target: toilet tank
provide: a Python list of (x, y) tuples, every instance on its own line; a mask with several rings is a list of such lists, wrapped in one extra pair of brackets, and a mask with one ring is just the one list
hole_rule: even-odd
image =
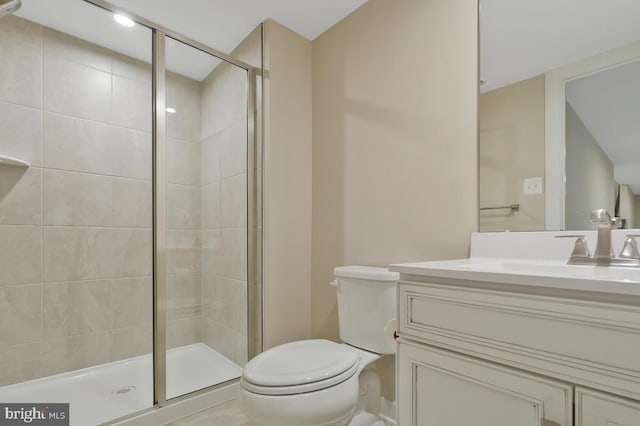
[(395, 354), (395, 343), (393, 339), (395, 328), (396, 302), (396, 284), (400, 275), (385, 268), (362, 266), (344, 266), (334, 268), (334, 275), (336, 279), (332, 284), (336, 287), (338, 307), (340, 337), (343, 342), (379, 354)]

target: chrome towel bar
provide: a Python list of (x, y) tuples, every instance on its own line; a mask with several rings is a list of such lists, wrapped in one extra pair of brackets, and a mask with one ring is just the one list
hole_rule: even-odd
[(518, 211), (520, 207), (519, 204), (510, 204), (512, 205), (505, 206), (487, 207), (483, 207), (479, 209), (480, 211), (489, 210), (509, 209), (512, 211)]

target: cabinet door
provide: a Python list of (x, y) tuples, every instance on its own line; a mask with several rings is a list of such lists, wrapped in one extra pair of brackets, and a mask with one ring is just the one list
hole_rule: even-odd
[(398, 382), (397, 386), (398, 424), (404, 426), (459, 426), (463, 425), (484, 426), (572, 426), (572, 387), (566, 384), (473, 358), (400, 339), (398, 350)]
[(576, 426), (636, 426), (640, 425), (640, 403), (582, 388), (576, 388)]

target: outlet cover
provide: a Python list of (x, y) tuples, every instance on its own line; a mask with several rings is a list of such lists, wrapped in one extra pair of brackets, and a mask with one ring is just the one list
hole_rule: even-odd
[(542, 190), (543, 178), (541, 177), (535, 177), (533, 178), (528, 178), (524, 179), (524, 187), (523, 191), (524, 195), (533, 195), (542, 194)]

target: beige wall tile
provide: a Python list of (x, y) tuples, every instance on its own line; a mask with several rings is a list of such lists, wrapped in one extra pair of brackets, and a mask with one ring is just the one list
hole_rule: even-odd
[(207, 184), (201, 188), (201, 229), (215, 229), (219, 228), (221, 223), (220, 192), (220, 184), (216, 182), (216, 183)]
[(168, 300), (174, 300), (183, 299), (181, 306), (200, 306), (201, 292), (201, 278), (200, 274), (182, 274), (178, 275), (172, 274), (168, 276)]
[(106, 280), (98, 281), (83, 281), (68, 283), (51, 283), (43, 284), (43, 312), (44, 338), (49, 339), (101, 331), (110, 329), (112, 325), (111, 282)]
[(213, 105), (216, 89), (218, 87), (215, 83), (216, 77), (215, 69), (214, 72), (210, 73), (205, 79), (202, 84), (201, 111), (201, 139), (204, 140), (212, 136), (215, 132), (215, 126), (213, 112)]
[(109, 333), (111, 361), (115, 361), (128, 358), (151, 353), (153, 336), (152, 329), (142, 326), (130, 327), (114, 330)]
[(112, 253), (111, 248), (111, 230), (104, 228), (57, 227), (44, 227), (44, 257), (43, 261), (44, 267), (44, 282), (73, 281), (106, 278), (111, 276)]
[(182, 185), (178, 184), (167, 184), (167, 217), (168, 227), (172, 229), (199, 229), (200, 225), (200, 188), (195, 186)]
[(112, 226), (117, 227), (145, 227), (150, 228), (152, 224), (152, 182), (134, 179), (118, 178), (112, 178), (112, 191), (113, 195), (112, 212)]
[(7, 285), (25, 283), (34, 283), (41, 282), (42, 278), (42, 241), (41, 228), (33, 226), (0, 226), (0, 259), (0, 285)]
[(208, 124), (204, 126), (205, 130), (202, 136), (207, 136), (212, 133), (222, 131), (238, 120), (246, 120), (246, 101), (248, 86), (246, 72), (232, 65), (223, 63), (215, 69), (208, 79), (210, 78), (211, 87), (207, 88), (216, 96), (209, 96), (203, 107), (203, 120), (207, 120), (207, 117), (213, 117)]
[(216, 302), (212, 304), (216, 312), (210, 312), (209, 315), (213, 318), (217, 318), (219, 323), (239, 333), (247, 333), (247, 287), (245, 281), (234, 280), (222, 277), (218, 277), (215, 281), (214, 293)]
[(168, 320), (167, 327), (167, 346), (169, 349), (181, 346), (197, 343), (201, 341), (200, 322), (200, 316), (198, 311), (198, 314), (192, 317)]
[(238, 228), (247, 226), (247, 174), (241, 174), (233, 177), (222, 180), (220, 186), (220, 224), (221, 228)]
[(201, 163), (200, 154), (201, 156), (201, 147), (199, 143), (170, 138), (167, 140), (167, 182), (180, 184), (198, 186), (201, 182), (201, 175), (200, 171)]
[(75, 62), (79, 64), (89, 66), (107, 72), (111, 72), (112, 55), (109, 50), (86, 41), (52, 29), (44, 27), (43, 32), (44, 45), (43, 50), (45, 57), (51, 57), (63, 59)]
[(111, 127), (111, 140), (113, 147), (113, 175), (118, 176), (150, 180), (152, 179), (152, 140), (151, 133), (147, 133), (118, 127)]
[[(0, 45), (0, 87), (0, 100), (28, 106), (40, 107), (42, 96), (42, 27), (38, 25), (14, 16), (3, 17), (0, 27), (0, 40), (4, 40)], [(5, 40), (12, 40), (6, 43)]]
[(21, 382), (40, 377), (42, 374), (42, 342), (12, 346), (0, 350), (0, 386)]
[(152, 272), (152, 233), (151, 229), (113, 229), (112, 233), (111, 252), (111, 274), (115, 278), (150, 276)]
[(214, 275), (219, 272), (219, 268), (221, 263), (222, 249), (222, 242), (220, 230), (205, 229), (201, 231), (202, 241), (202, 247), (200, 252), (201, 258), (201, 270), (203, 274)]
[(113, 132), (109, 125), (56, 113), (44, 112), (43, 120), (44, 136), (43, 142), (44, 146), (43, 162), (45, 167), (51, 168), (102, 174), (111, 174), (113, 166), (112, 153), (115, 147), (112, 138)]
[(201, 140), (201, 83), (173, 73), (167, 73), (167, 106), (172, 107), (176, 110), (176, 114), (167, 114), (167, 133), (168, 137), (196, 142)]
[(40, 110), (3, 102), (0, 102), (0, 115), (2, 118), (2, 126), (0, 126), (0, 152), (4, 155), (15, 157), (28, 162), (33, 166), (37, 166), (41, 165), (42, 146), (42, 113)]
[(111, 123), (128, 128), (147, 132), (151, 132), (152, 118), (152, 93), (151, 82), (142, 82), (125, 78), (117, 75), (113, 75), (113, 94), (111, 112)]
[(112, 188), (111, 177), (96, 175), (63, 171), (45, 170), (43, 180), (43, 220), (45, 225), (101, 226), (109, 226), (111, 222)]
[(223, 161), (220, 162), (220, 176), (223, 178), (236, 175), (242, 173), (246, 173), (247, 169), (247, 129), (246, 120), (243, 116), (243, 120), (236, 120), (229, 126), (219, 132), (220, 138), (220, 157)]
[(201, 261), (200, 240), (200, 231), (194, 230), (170, 230), (167, 231), (167, 268), (169, 274), (184, 274), (199, 273)]
[(57, 112), (101, 122), (108, 122), (110, 116), (111, 100), (111, 74), (97, 69), (53, 57), (45, 57), (44, 66), (44, 109), (48, 111)]
[(31, 168), (27, 169), (20, 167), (0, 167), (0, 224), (13, 224), (36, 225), (41, 224), (42, 220), (41, 190), (42, 178), (42, 170), (38, 168)]
[(201, 181), (202, 185), (220, 181), (220, 169), (219, 134), (214, 134), (203, 139), (201, 146), (202, 151), (201, 158)]
[(152, 319), (153, 284), (151, 277), (134, 278), (114, 279), (111, 283), (111, 292), (113, 312), (113, 329), (138, 326), (151, 329)]
[(109, 332), (102, 332), (96, 333), (85, 334), (44, 341), (43, 348), (43, 371), (44, 375), (50, 375), (79, 369), (107, 362), (109, 361)]
[(231, 230), (222, 229), (221, 234), (222, 251), (219, 275), (239, 280), (246, 280), (247, 276), (247, 233), (246, 229), (229, 229)]
[(245, 334), (236, 332), (208, 318), (203, 319), (202, 337), (202, 341), (210, 347), (239, 365), (243, 366), (247, 361), (247, 339)]
[[(151, 83), (152, 79), (152, 71), (151, 64), (123, 55), (112, 52), (112, 73), (133, 80), (141, 82)], [(151, 30), (148, 34), (149, 41), (148, 46), (151, 51)]]
[(2, 348), (19, 344), (38, 342), (42, 334), (42, 288), (40, 284), (35, 285), (8, 286), (0, 287), (0, 347)]

